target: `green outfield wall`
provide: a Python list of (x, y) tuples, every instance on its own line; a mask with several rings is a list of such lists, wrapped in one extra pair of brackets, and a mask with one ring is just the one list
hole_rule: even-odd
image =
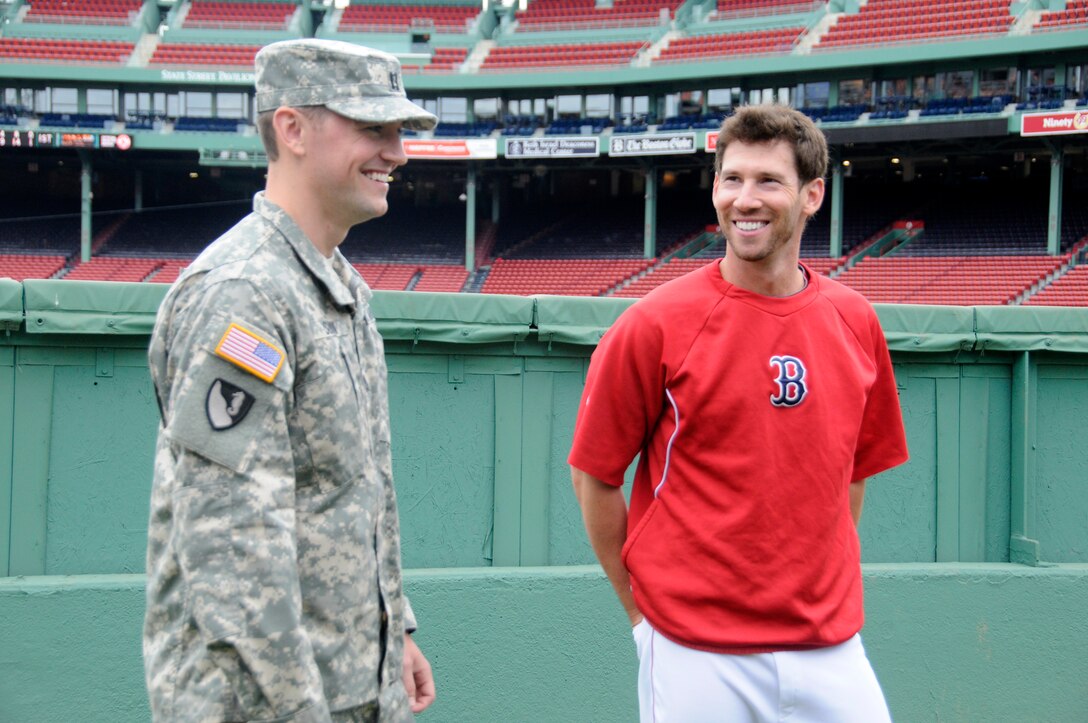
[[(860, 531), (864, 553), (868, 619), (864, 636), (897, 721), (1084, 721), (1088, 715), (1088, 458), (1083, 451), (1088, 418), (1088, 309), (877, 306), (893, 357), (911, 452), (910, 463), (872, 479)], [(634, 721), (634, 652), (622, 614), (592, 557), (571, 490), (565, 457), (590, 352), (629, 300), (376, 292), (374, 303), (389, 365), (394, 464), (402, 521), (407, 585), (422, 623), (418, 638), (437, 671), (440, 700), (423, 721)], [(147, 507), (158, 412), (146, 367), (146, 342), (164, 286), (148, 284), (0, 280), (0, 693), (0, 721), (146, 721), (139, 647)]]
[[(1010, 564), (953, 564), (871, 564), (865, 566), (868, 621), (862, 634), (896, 722), (1083, 723), (1088, 706), (1088, 665), (1084, 653), (1088, 624), (1083, 613), (1088, 603), (1088, 564), (1044, 568)], [(594, 566), (407, 570), (405, 581), (423, 626), (415, 636), (436, 670), (438, 701), (419, 721), (423, 723), (630, 723), (637, 720), (635, 651), (626, 622), (602, 573)], [(138, 575), (0, 578), (0, 720), (27, 722), (134, 722), (149, 720), (139, 652), (143, 610), (143, 577)]]

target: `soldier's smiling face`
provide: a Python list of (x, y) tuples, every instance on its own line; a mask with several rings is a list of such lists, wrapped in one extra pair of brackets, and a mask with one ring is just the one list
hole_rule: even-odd
[(380, 123), (355, 121), (329, 111), (312, 120), (320, 124), (307, 147), (310, 180), (319, 188), (318, 197), (323, 200), (323, 212), (327, 221), (344, 228), (384, 215), (388, 209), (389, 178), (393, 171), (407, 161), (401, 140), (401, 122)]

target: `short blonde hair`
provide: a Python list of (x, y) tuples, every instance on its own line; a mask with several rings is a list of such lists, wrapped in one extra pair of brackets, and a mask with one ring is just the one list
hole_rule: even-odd
[[(256, 120), (256, 124), (260, 138), (266, 154), (270, 162), (278, 160), (279, 153), (273, 121), (274, 110), (258, 113)], [(312, 120), (319, 122), (324, 115), (333, 112), (322, 106), (300, 106), (295, 108), (305, 114)]]

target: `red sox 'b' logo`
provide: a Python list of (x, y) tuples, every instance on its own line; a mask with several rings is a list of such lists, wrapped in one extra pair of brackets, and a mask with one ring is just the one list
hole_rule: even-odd
[(770, 397), (771, 404), (777, 407), (792, 407), (801, 403), (808, 392), (804, 380), (806, 370), (801, 360), (795, 357), (783, 355), (777, 355), (770, 358), (770, 366), (776, 369), (776, 378), (777, 392)]

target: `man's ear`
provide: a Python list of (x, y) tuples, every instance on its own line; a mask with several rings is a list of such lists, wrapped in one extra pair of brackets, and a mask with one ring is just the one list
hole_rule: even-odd
[(816, 178), (805, 185), (802, 191), (804, 198), (804, 203), (803, 212), (810, 217), (814, 215), (820, 208), (825, 194), (825, 182), (823, 178)]
[(304, 115), (295, 108), (285, 106), (281, 106), (274, 113), (272, 123), (276, 133), (278, 146), (282, 152), (288, 152), (296, 156), (305, 154), (305, 146), (303, 128), (306, 119)]

